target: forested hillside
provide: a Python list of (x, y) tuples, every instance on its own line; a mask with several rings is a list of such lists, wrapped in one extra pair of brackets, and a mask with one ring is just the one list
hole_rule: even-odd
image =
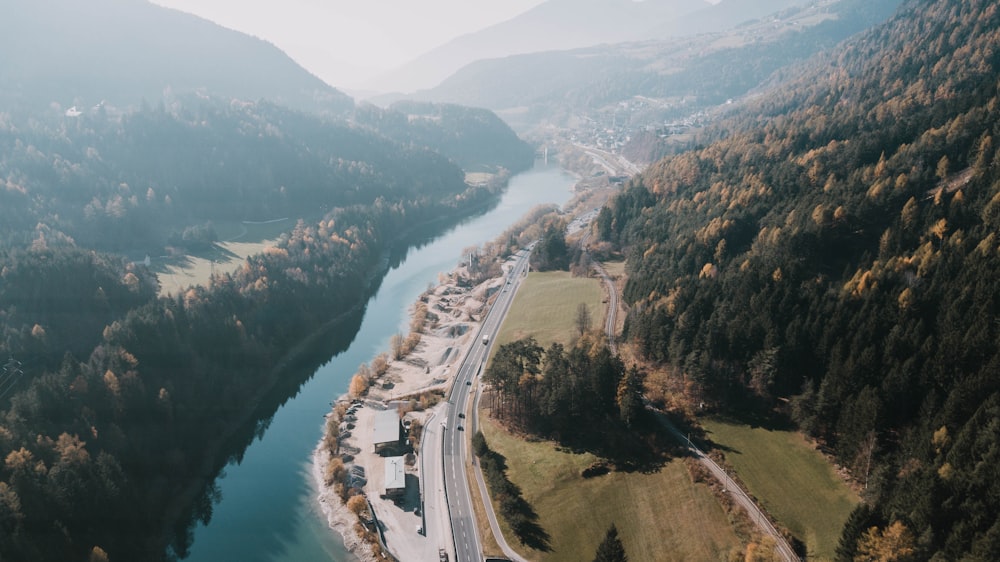
[(401, 113), (391, 129), (378, 123), (365, 123), (383, 129), (385, 136), (371, 129), (323, 119), (266, 102), (252, 104), (189, 96), (124, 113), (97, 110), (73, 117), (57, 113), (0, 115), (0, 168), (6, 188), (0, 191), (0, 240), (7, 244), (64, 236), (85, 247), (159, 256), (165, 244), (182, 245), (195, 228), (213, 220), (265, 220), (281, 217), (319, 216), (322, 209), (372, 202), (379, 198), (402, 200), (463, 190), (463, 172), (449, 157), (465, 166), (502, 165), (515, 172), (532, 165), (533, 151), (489, 111), (450, 108), (447, 113), (458, 116), (442, 122), (411, 122)]
[(803, 75), (770, 91), (701, 140), (704, 147), (660, 161), (635, 181), (598, 218), (600, 235), (628, 249), (627, 337), (648, 360), (664, 364), (693, 384), (693, 397), (726, 412), (749, 411), (786, 413), (804, 430), (828, 445), (864, 488), (867, 503), (847, 522), (839, 554), (844, 559), (890, 550), (919, 559), (1000, 559), (1000, 425), (1000, 309), (1000, 155), (994, 139), (1000, 126), (1000, 11), (990, 0), (906, 0), (889, 23), (854, 38)]
[[(454, 219), (493, 200), (494, 192), (463, 186), (452, 191), (336, 209), (313, 226), (301, 222), (275, 249), (248, 259), (239, 272), (214, 276), (210, 287), (193, 288), (176, 297), (156, 299), (155, 281), (142, 266), (75, 248), (68, 242), (2, 252), (0, 315), (4, 325), (2, 355), (18, 358), (20, 368), (5, 370), (0, 377), (4, 409), (0, 421), (0, 560), (84, 560), (90, 552), (105, 553), (113, 560), (153, 560), (163, 558), (168, 543), (182, 556), (186, 551), (192, 517), (208, 520), (212, 507), (212, 480), (230, 458), (238, 458), (253, 436), (259, 415), (265, 420), (288, 394), (263, 399), (278, 385), (293, 393), (312, 368), (287, 371), (281, 366), (314, 335), (328, 329), (330, 322), (360, 309), (386, 264), (386, 249), (408, 231), (446, 216)], [(334, 351), (324, 339), (320, 362)]]
[(354, 114), (355, 121), (407, 146), (424, 147), (437, 152), (451, 159), (467, 171), (496, 171), (500, 168), (515, 172), (527, 169), (534, 163), (534, 152), (532, 147), (517, 137), (510, 127), (489, 110), (452, 105), (401, 101), (385, 109), (370, 105), (363, 105), (357, 108)]

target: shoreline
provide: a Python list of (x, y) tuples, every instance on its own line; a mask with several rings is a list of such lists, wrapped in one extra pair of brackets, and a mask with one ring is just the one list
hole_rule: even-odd
[[(365, 404), (355, 415), (340, 426), (341, 433), (338, 439), (339, 449), (351, 451), (344, 467), (359, 466), (369, 470), (363, 490), (386, 535), (390, 556), (401, 553), (421, 559), (436, 559), (439, 545), (429, 540), (424, 531), (415, 531), (415, 524), (432, 519), (432, 514), (413, 511), (413, 504), (399, 506), (380, 495), (383, 479), (382, 461), (375, 461), (374, 445), (371, 439), (373, 409), (398, 408), (404, 419), (428, 427), (427, 420), (434, 417), (443, 407), (437, 403), (425, 404), (427, 394), (444, 391), (443, 404), (453, 383), (455, 374), (451, 368), (467, 355), (482, 324), (482, 314), (490, 299), (503, 288), (514, 254), (504, 258), (496, 275), (473, 285), (466, 265), (458, 261), (449, 272), (439, 274), (438, 281), (407, 307), (411, 321), (418, 306), (424, 304), (429, 314), (421, 333), (421, 340), (407, 356), (398, 360), (392, 359), (385, 375), (377, 378), (367, 392), (360, 397)], [(335, 490), (336, 484), (327, 487), (325, 479), (326, 467), (336, 456), (327, 451), (325, 440), (328, 431), (326, 427), (313, 450), (311, 471), (317, 491), (316, 500), (330, 530), (339, 534), (346, 550), (358, 560), (366, 562), (379, 560), (357, 532), (358, 519)], [(562, 168), (575, 179), (570, 200), (561, 206), (563, 211), (588, 207), (607, 198), (607, 188), (584, 187), (584, 180), (579, 173)], [(419, 489), (424, 489), (423, 460), (418, 454), (413, 462), (407, 461), (406, 478), (419, 477)], [(351, 402), (351, 393), (345, 392), (337, 398), (327, 416), (335, 415), (338, 405)], [(450, 544), (450, 536), (437, 538)], [(419, 399), (420, 407), (412, 407)]]
[(355, 556), (360, 562), (377, 562), (377, 558), (372, 553), (369, 547), (358, 535), (354, 527), (358, 519), (350, 512), (345, 504), (331, 487), (326, 486), (323, 475), (331, 456), (324, 450), (322, 439), (312, 454), (311, 472), (318, 491), (316, 499), (321, 512), (325, 516), (328, 528), (340, 535), (345, 549), (349, 553)]
[[(454, 378), (454, 366), (465, 356), (482, 322), (481, 312), (491, 296), (502, 288), (506, 265), (502, 266), (501, 276), (489, 278), (473, 286), (463, 286), (468, 273), (462, 264), (456, 264), (455, 268), (440, 277), (438, 283), (421, 295), (407, 308), (411, 319), (418, 304), (425, 304), (433, 316), (426, 321), (420, 342), (409, 355), (399, 360), (393, 359), (386, 374), (378, 378), (361, 398), (365, 404), (357, 413), (357, 423), (351, 436), (340, 440), (340, 448), (358, 452), (347, 465), (363, 466), (368, 469), (368, 481), (363, 488), (386, 532), (392, 535), (393, 543), (388, 547), (391, 553), (412, 552), (399, 547), (418, 536), (413, 530), (412, 522), (422, 520), (379, 495), (378, 485), (382, 482), (381, 466), (375, 468), (373, 446), (368, 429), (375, 409), (395, 407), (407, 410), (403, 418), (422, 425), (439, 411), (444, 398), (430, 406), (409, 410), (403, 403), (413, 404), (424, 393), (448, 391)], [(325, 482), (326, 467), (335, 457), (328, 452), (324, 441), (326, 434), (325, 430), (313, 451), (311, 472), (317, 489), (316, 499), (330, 529), (341, 536), (346, 550), (362, 562), (376, 562), (376, 558), (367, 544), (355, 530), (358, 520), (334, 489)], [(419, 468), (422, 463), (418, 454), (414, 463), (406, 469), (406, 474), (423, 478)], [(352, 399), (349, 393), (343, 393), (334, 403), (334, 407)]]
[[(473, 216), (490, 203), (485, 202), (466, 209), (457, 216), (440, 217), (413, 225), (396, 235), (390, 244), (386, 246), (377, 262), (365, 275), (366, 298), (342, 311), (311, 331), (299, 342), (282, 353), (268, 370), (268, 384), (253, 395), (249, 402), (253, 404), (239, 420), (234, 420), (224, 428), (221, 439), (211, 443), (194, 479), (188, 484), (177, 489), (165, 508), (164, 515), (158, 523), (161, 528), (158, 550), (163, 551), (171, 549), (174, 541), (173, 522), (179, 521), (193, 506), (197, 498), (204, 494), (210, 482), (214, 482), (228, 463), (228, 460), (213, 471), (213, 462), (218, 456), (218, 451), (226, 446), (238, 429), (252, 419), (263, 401), (276, 387), (281, 377), (304, 352), (317, 344), (333, 328), (366, 306), (374, 293), (368, 294), (385, 276), (391, 268), (390, 261), (397, 245), (404, 241), (407, 234), (447, 220), (462, 221), (462, 217)], [(321, 474), (316, 486), (322, 491), (325, 487)], [(345, 536), (345, 547), (349, 539)]]

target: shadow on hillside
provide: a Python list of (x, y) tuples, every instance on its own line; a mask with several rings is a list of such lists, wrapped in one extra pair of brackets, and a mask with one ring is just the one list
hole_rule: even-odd
[(538, 522), (539, 516), (532, 506), (524, 498), (520, 488), (506, 477), (507, 465), (505, 456), (493, 450), (488, 450), (480, 459), (480, 464), (494, 500), (499, 506), (499, 515), (506, 521), (522, 545), (543, 552), (551, 552), (551, 537)]
[(759, 404), (749, 403), (741, 405), (736, 405), (724, 413), (718, 413), (714, 417), (726, 422), (774, 431), (794, 431), (796, 428), (794, 424), (787, 416)]
[(684, 448), (664, 433), (649, 413), (644, 413), (632, 429), (618, 423), (610, 422), (581, 430), (569, 435), (561, 436), (556, 441), (562, 449), (577, 454), (587, 452), (606, 460), (614, 466), (614, 470), (626, 472), (638, 472), (649, 474), (659, 471), (669, 460), (686, 454)]

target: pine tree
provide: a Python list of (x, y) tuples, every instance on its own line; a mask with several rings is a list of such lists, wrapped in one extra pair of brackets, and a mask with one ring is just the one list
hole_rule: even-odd
[(606, 534), (604, 539), (598, 547), (596, 552), (594, 562), (627, 562), (628, 559), (622, 542), (618, 536), (618, 532), (616, 526), (612, 523)]
[(642, 388), (642, 374), (634, 364), (626, 373), (619, 383), (617, 391), (617, 401), (620, 418), (628, 427), (632, 427), (636, 422), (641, 414), (643, 407), (641, 396)]

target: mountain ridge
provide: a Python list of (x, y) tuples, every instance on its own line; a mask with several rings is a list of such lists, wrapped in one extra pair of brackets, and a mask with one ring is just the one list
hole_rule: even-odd
[(219, 95), (251, 101), (266, 99), (300, 109), (341, 114), (353, 107), (353, 99), (318, 79), (269, 42), (219, 26), (202, 18), (139, 0), (95, 0), (85, 3), (68, 0), (15, 0), (5, 17), (9, 31), (0, 36), (0, 61), (6, 72), (0, 73), (0, 93), (9, 105), (38, 108), (55, 103), (67, 108), (72, 105), (93, 106), (103, 101), (118, 106), (132, 106), (159, 100), (165, 91), (180, 93), (203, 90)]
[(549, 0), (522, 14), (474, 33), (463, 35), (418, 57), (394, 71), (372, 81), (366, 86), (379, 91), (410, 91), (432, 87), (466, 64), (479, 60), (533, 52), (585, 47), (602, 43), (612, 43), (641, 38), (649, 22), (665, 22), (681, 15), (709, 5), (705, 0), (646, 0), (640, 3), (629, 0)]

